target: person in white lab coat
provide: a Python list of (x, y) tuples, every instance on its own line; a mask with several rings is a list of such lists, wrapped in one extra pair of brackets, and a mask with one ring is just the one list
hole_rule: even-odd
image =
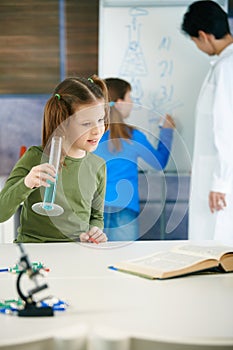
[(215, 61), (211, 63), (211, 67), (202, 86), (196, 106), (196, 121), (191, 187), (189, 214), (189, 239), (197, 240), (214, 239), (227, 244), (233, 244), (233, 37), (230, 32), (227, 15), (216, 2), (209, 0), (192, 2), (183, 18), (181, 28), (193, 41), (199, 49), (210, 56), (218, 55)]

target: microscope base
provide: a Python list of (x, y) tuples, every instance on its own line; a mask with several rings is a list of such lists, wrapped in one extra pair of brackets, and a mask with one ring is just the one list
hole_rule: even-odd
[(45, 316), (46, 317), (50, 316), (54, 316), (54, 312), (52, 308), (48, 306), (49, 307), (38, 307), (33, 304), (27, 304), (24, 309), (18, 311), (18, 316), (23, 317), (41, 317)]

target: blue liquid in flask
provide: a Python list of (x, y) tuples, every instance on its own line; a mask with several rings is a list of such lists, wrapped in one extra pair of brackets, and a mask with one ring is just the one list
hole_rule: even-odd
[(54, 182), (47, 180), (50, 185), (49, 187), (46, 187), (44, 194), (44, 198), (43, 202), (36, 203), (32, 205), (32, 210), (38, 214), (43, 215), (53, 216), (57, 216), (61, 215), (64, 211), (64, 209), (60, 206), (54, 203), (56, 193), (57, 181), (58, 172), (61, 153), (62, 143), (62, 137), (56, 136), (55, 135), (52, 139), (49, 160), (49, 164), (53, 165), (56, 171), (56, 181)]

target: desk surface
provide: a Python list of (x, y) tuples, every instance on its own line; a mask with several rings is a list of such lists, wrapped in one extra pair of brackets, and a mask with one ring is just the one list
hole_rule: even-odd
[[(56, 313), (55, 317), (41, 318), (24, 318), (7, 315), (0, 315), (0, 350), (5, 346), (18, 344), (18, 350), (20, 344), (26, 349), (26, 343), (45, 339), (72, 338), (85, 334), (94, 339), (117, 339), (125, 344), (118, 348), (130, 350), (140, 349), (140, 341), (144, 341), (143, 349), (152, 349), (150, 345), (158, 342), (172, 344), (189, 345), (199, 345), (204, 348), (215, 346), (224, 347), (233, 349), (233, 274), (217, 274), (193, 276), (161, 281), (157, 280), (150, 280), (110, 270), (106, 267), (118, 261), (139, 257), (181, 243), (172, 241), (141, 241), (137, 242), (113, 242), (99, 245), (89, 244), (60, 243), (56, 244), (25, 244), (24, 247), (31, 261), (41, 261), (51, 269), (45, 279), (49, 286), (46, 293), (67, 300), (71, 306), (64, 312)], [(16, 291), (16, 276), (8, 273), (0, 273), (0, 299), (9, 299), (18, 297)], [(16, 244), (2, 244), (0, 248), (0, 255), (1, 267), (12, 266), (19, 260), (20, 252)], [(98, 349), (103, 349), (103, 343)]]

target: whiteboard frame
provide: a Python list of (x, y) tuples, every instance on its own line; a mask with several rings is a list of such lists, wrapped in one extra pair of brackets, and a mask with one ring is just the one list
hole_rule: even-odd
[[(100, 5), (106, 7), (132, 7), (136, 6), (151, 7), (155, 7), (160, 6), (158, 7), (177, 6), (185, 6), (190, 4), (195, 1), (185, 0), (143, 0), (145, 1), (139, 0), (100, 0)], [(219, 1), (214, 1), (216, 2), (221, 6), (227, 10), (227, 8), (228, 0), (217, 0)]]

